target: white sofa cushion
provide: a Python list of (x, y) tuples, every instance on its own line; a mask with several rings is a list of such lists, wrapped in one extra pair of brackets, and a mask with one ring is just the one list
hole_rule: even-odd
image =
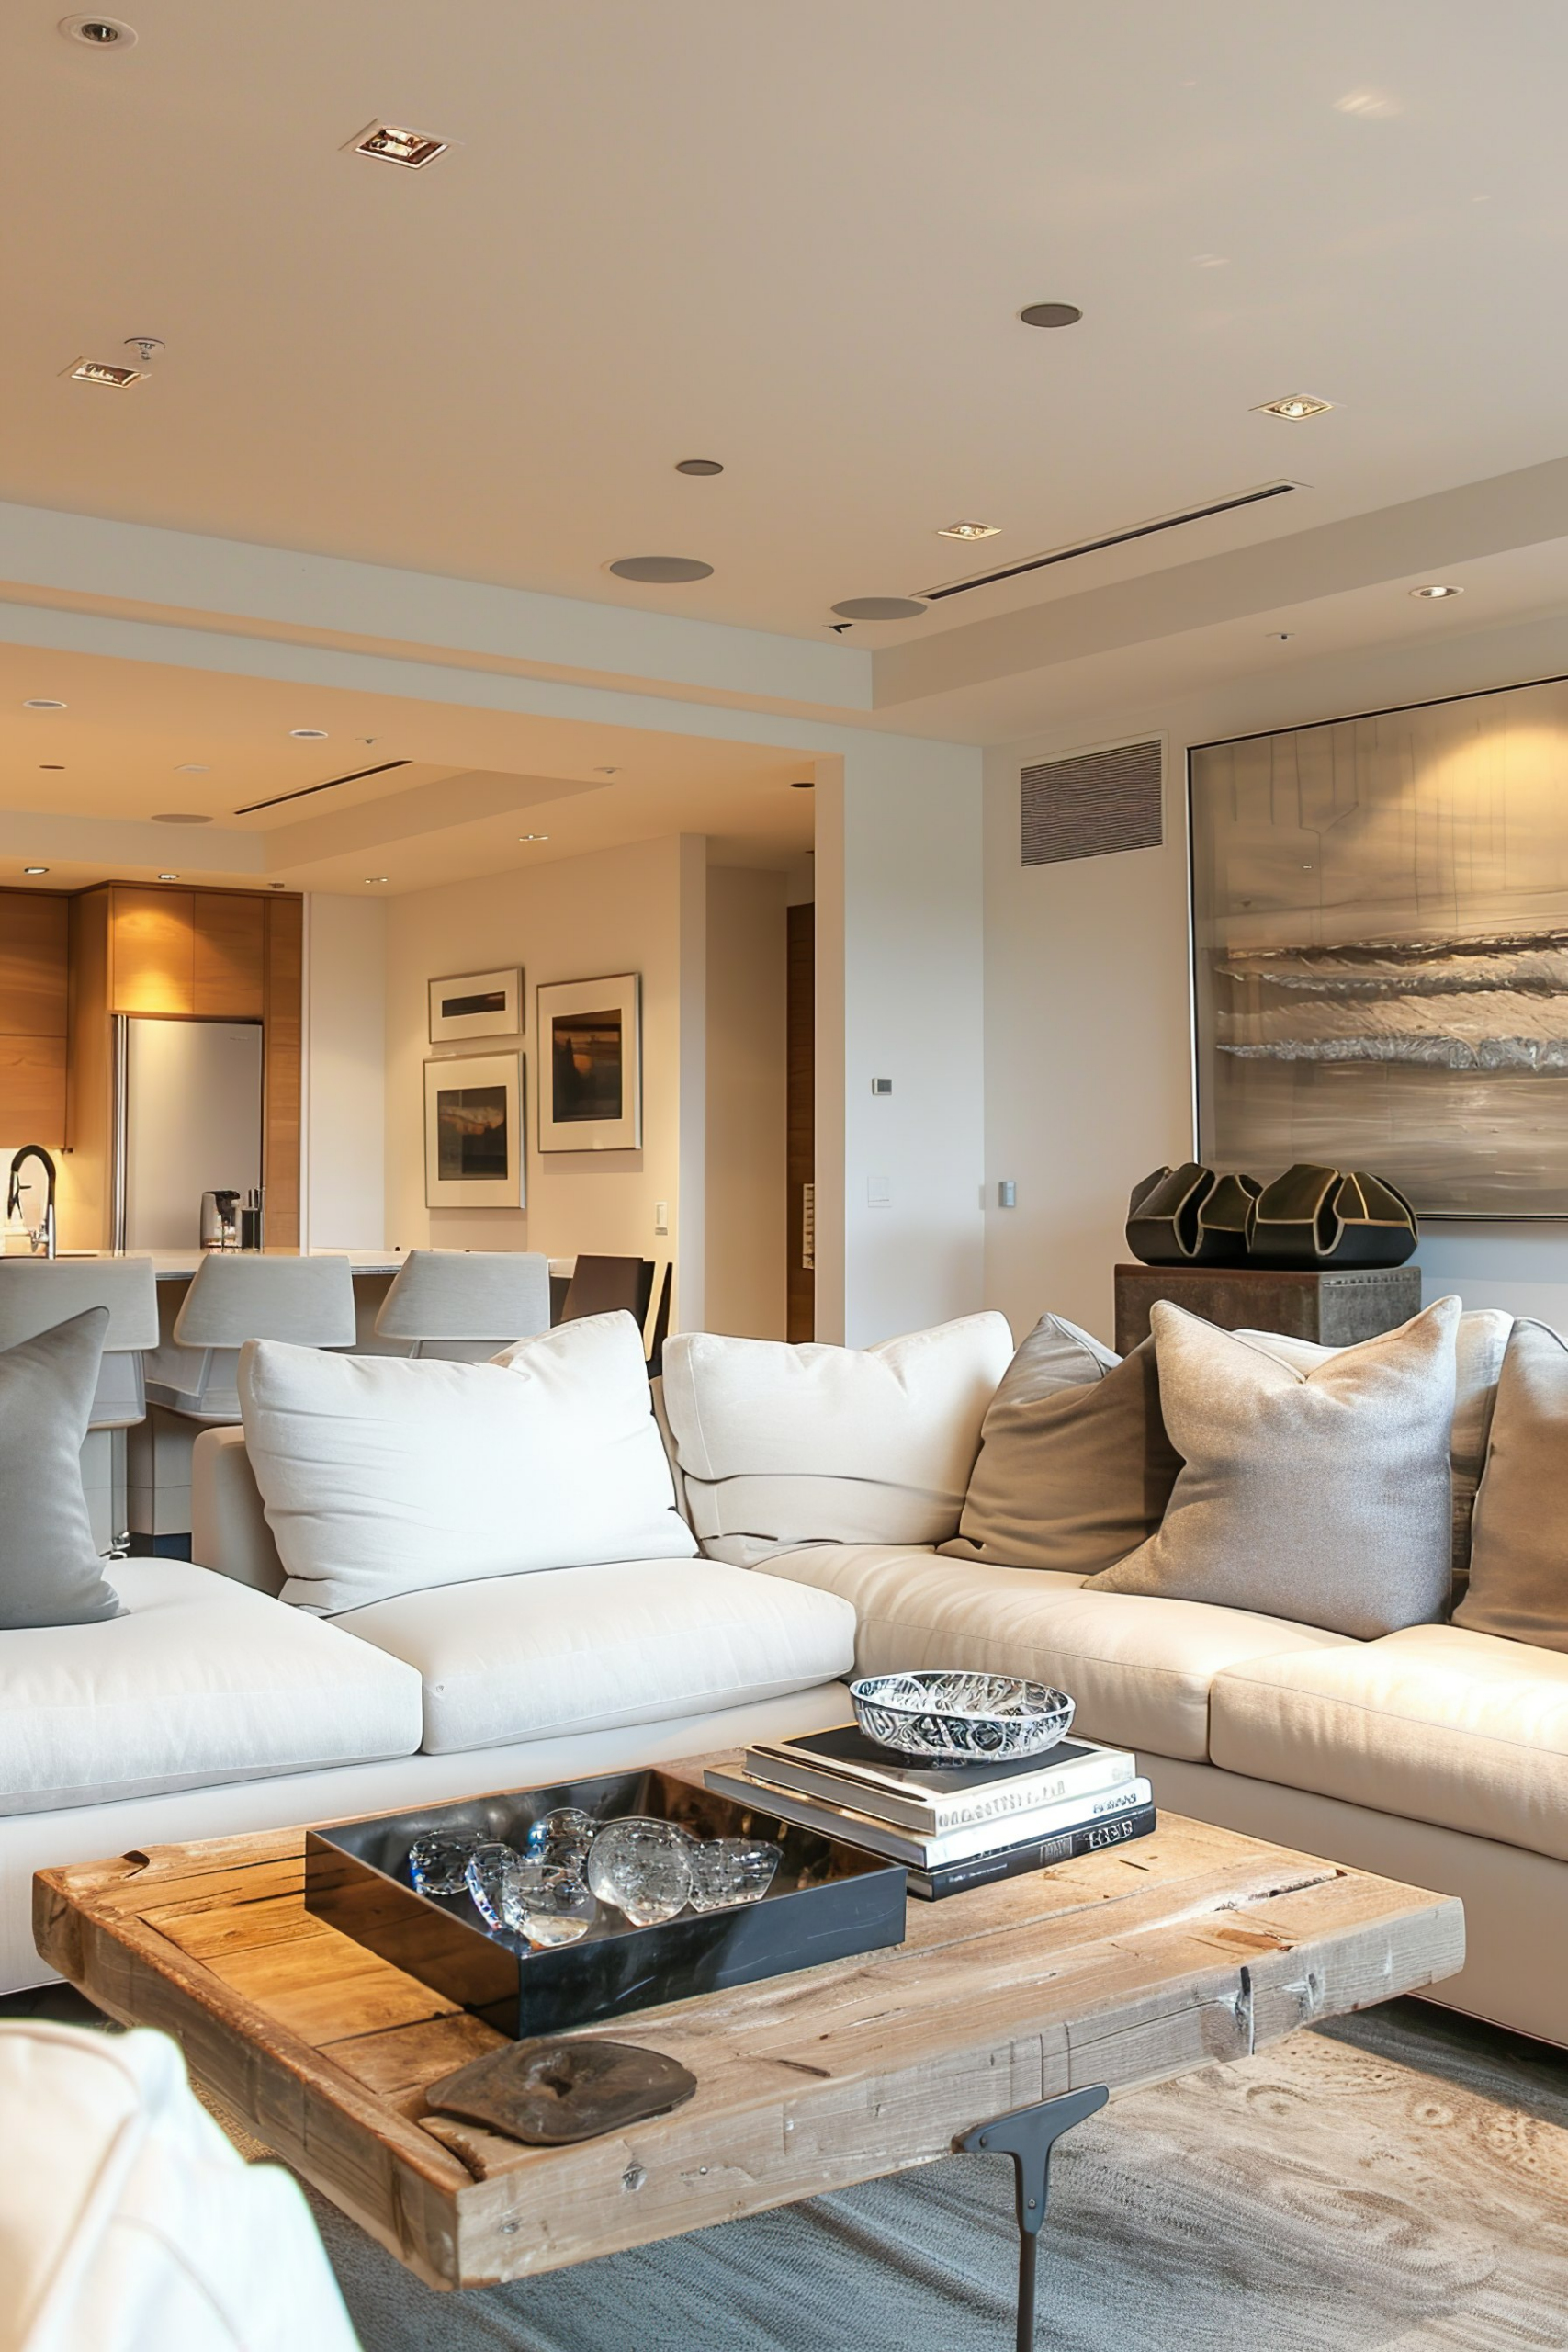
[(626, 1313), (590, 1317), (519, 1342), (489, 1363), (354, 1357), (261, 1340), (246, 1344), (239, 1379), (248, 1453), (287, 1577), (283, 1600), (327, 1614), (439, 1585), (604, 1562), (667, 1559), (696, 1552), (694, 1538), (676, 1510), (673, 1483), (653, 1413), (639, 1332)]
[(777, 1555), (762, 1565), (767, 1576), (806, 1581), (852, 1601), (859, 1623), (855, 1661), (860, 1674), (954, 1666), (1027, 1676), (1067, 1690), (1077, 1702), (1077, 1728), (1091, 1738), (1196, 1762), (1209, 1755), (1209, 1691), (1215, 1673), (1247, 1657), (1346, 1646), (1338, 1634), (1240, 1611), (1172, 1600), (1103, 1594), (1073, 1575), (954, 1560), (909, 1547), (820, 1545)]
[(419, 1677), (402, 1664), (199, 1566), (159, 1559), (131, 1559), (116, 1565), (123, 1614), (101, 1623), (0, 1633), (0, 1815), (37, 1812), (414, 1753), (420, 1743)]
[(115, 2037), (85, 2028), (28, 2020), (0, 2023), (0, 2144), (10, 2152), (0, 2193), (0, 2277), (6, 2284), (0, 2346), (16, 2352), (352, 2352), (358, 2345), (299, 2185), (279, 2165), (247, 2164), (189, 2090), (178, 2046), (163, 2034), (141, 2030)]
[(676, 1442), (693, 1524), (709, 1555), (749, 1565), (780, 1547), (812, 1542), (937, 1543), (955, 1534), (985, 1414), (1012, 1356), (1011, 1332), (1001, 1315), (982, 1313), (862, 1351), (690, 1333), (671, 1338), (664, 1351), (663, 1402)]
[(555, 1574), (496, 1579), (402, 1596), (355, 1611), (338, 1621), (340, 1628), (417, 1668), (424, 1684), (424, 1750), (439, 1753), (605, 1728), (740, 1705), (832, 1680), (850, 1668), (854, 1647), (854, 1611), (848, 1603), (814, 1589), (779, 1583), (715, 1561), (683, 1559), (592, 1566)]
[(1212, 1760), (1231, 1771), (1501, 1842), (1568, 1862), (1568, 1656), (1448, 1624), (1408, 1628), (1371, 1644), (1321, 1654), (1260, 1658), (1221, 1673), (1213, 1693)]
[[(1478, 1487), (1487, 1456), (1489, 1436), (1502, 1367), (1514, 1319), (1506, 1310), (1495, 1309), (1464, 1310), (1456, 1329), (1456, 1392), (1450, 1446), (1454, 1571), (1462, 1577), (1470, 1559), (1472, 1518)], [(1281, 1333), (1242, 1329), (1235, 1336), (1253, 1342), (1289, 1366), (1306, 1373), (1343, 1351)]]

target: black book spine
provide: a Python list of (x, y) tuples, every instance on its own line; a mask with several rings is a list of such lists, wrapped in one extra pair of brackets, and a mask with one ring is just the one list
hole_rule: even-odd
[(939, 1899), (1111, 1848), (1149, 1834), (1156, 1827), (1156, 1808), (1152, 1804), (1100, 1820), (1044, 1840), (1027, 1841), (1010, 1849), (942, 1866), (928, 1872), (911, 1869), (908, 1874), (908, 1893), (925, 1899)]

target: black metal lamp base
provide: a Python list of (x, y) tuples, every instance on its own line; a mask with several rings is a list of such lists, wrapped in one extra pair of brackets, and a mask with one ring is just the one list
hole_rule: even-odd
[(998, 2154), (1010, 2156), (1014, 2164), (1020, 2245), (1020, 2260), (1016, 2352), (1034, 2352), (1038, 2237), (1047, 2207), (1051, 2153), (1059, 2137), (1107, 2104), (1110, 2093), (1104, 2085), (1065, 2094), (1007, 2114), (962, 2136), (954, 2143), (957, 2152), (983, 2154)]

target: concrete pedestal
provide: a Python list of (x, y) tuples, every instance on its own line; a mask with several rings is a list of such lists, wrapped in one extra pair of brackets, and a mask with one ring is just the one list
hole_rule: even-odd
[(1222, 1328), (1268, 1329), (1335, 1347), (1371, 1339), (1412, 1318), (1421, 1308), (1420, 1268), (1411, 1263), (1393, 1269), (1293, 1272), (1255, 1266), (1218, 1267), (1120, 1265), (1115, 1269), (1115, 1348), (1126, 1355), (1149, 1334), (1149, 1308), (1157, 1300), (1168, 1300)]

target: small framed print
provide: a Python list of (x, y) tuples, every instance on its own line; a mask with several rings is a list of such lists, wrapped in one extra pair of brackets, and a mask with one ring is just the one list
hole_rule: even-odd
[(454, 1043), (479, 1037), (523, 1035), (525, 1023), (524, 973), (518, 967), (430, 979), (429, 984), (429, 1035), (431, 1043)]
[(524, 1057), (517, 1052), (428, 1059), (424, 1063), (425, 1157), (425, 1199), (428, 1207), (519, 1208), (525, 1204), (523, 1097)]
[(639, 976), (626, 974), (591, 980), (538, 987), (536, 1051), (538, 1090), (537, 1143), (540, 1152), (574, 1152), (637, 1148), (641, 1145)]

